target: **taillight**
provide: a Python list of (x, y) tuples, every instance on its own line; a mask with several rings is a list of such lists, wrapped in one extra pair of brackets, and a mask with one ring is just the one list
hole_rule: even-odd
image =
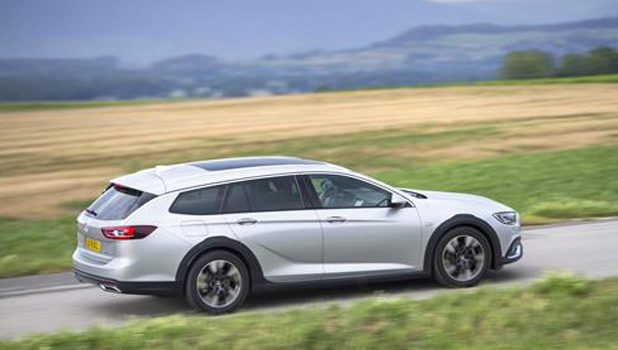
[(138, 226), (127, 226), (105, 227), (101, 229), (104, 236), (109, 239), (120, 240), (141, 239), (147, 236), (153, 232), (157, 227), (155, 226), (143, 225)]

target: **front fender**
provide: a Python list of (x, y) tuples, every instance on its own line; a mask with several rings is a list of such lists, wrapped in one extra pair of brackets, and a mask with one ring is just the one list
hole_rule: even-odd
[(501, 267), (501, 254), (502, 250), (498, 236), (494, 229), (485, 221), (473, 215), (467, 214), (458, 214), (443, 222), (433, 231), (426, 247), (423, 266), (423, 271), (426, 273), (432, 273), (433, 266), (432, 261), (438, 241), (450, 230), (456, 227), (467, 226), (475, 228), (481, 232), (487, 239), (492, 249), (492, 265), (491, 267), (495, 269)]

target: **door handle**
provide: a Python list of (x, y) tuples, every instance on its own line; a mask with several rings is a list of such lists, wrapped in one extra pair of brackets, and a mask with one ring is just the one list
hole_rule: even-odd
[(346, 221), (347, 220), (345, 217), (337, 216), (333, 216), (325, 219), (326, 222), (331, 223), (342, 223)]
[(251, 218), (241, 218), (236, 221), (237, 224), (242, 225), (252, 225), (258, 222), (256, 221), (258, 220)]

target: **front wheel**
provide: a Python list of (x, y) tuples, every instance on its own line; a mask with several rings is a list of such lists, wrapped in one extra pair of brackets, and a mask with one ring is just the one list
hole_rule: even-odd
[(226, 251), (214, 251), (206, 254), (198, 259), (191, 268), (188, 275), (186, 287), (186, 297), (188, 301), (195, 309), (208, 312), (214, 314), (218, 314), (230, 312), (241, 306), (249, 292), (249, 278), (248, 271), (244, 263), (235, 255)]
[(440, 283), (449, 287), (470, 287), (476, 285), (483, 279), (487, 272), (491, 263), (492, 253), (488, 242), (484, 235), (476, 229), (469, 227), (459, 227), (453, 229), (445, 234), (440, 240), (437, 245), (434, 253), (433, 266), (434, 277)]

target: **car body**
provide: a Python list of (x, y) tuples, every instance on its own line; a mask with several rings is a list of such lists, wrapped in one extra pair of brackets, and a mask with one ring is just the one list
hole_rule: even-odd
[[(251, 157), (213, 160), (156, 167), (113, 179), (100, 198), (78, 216), (77, 247), (73, 255), (74, 273), (79, 280), (99, 285), (103, 290), (133, 294), (184, 294), (196, 308), (216, 313), (231, 311), (240, 305), (248, 293), (275, 286), (338, 281), (362, 278), (392, 278), (433, 275), (444, 285), (466, 287), (478, 283), (488, 269), (497, 269), (522, 257), (518, 214), (512, 209), (493, 200), (473, 195), (395, 188), (369, 177), (339, 166), (323, 162), (289, 157)], [(236, 292), (233, 302), (223, 297), (225, 287)]]

